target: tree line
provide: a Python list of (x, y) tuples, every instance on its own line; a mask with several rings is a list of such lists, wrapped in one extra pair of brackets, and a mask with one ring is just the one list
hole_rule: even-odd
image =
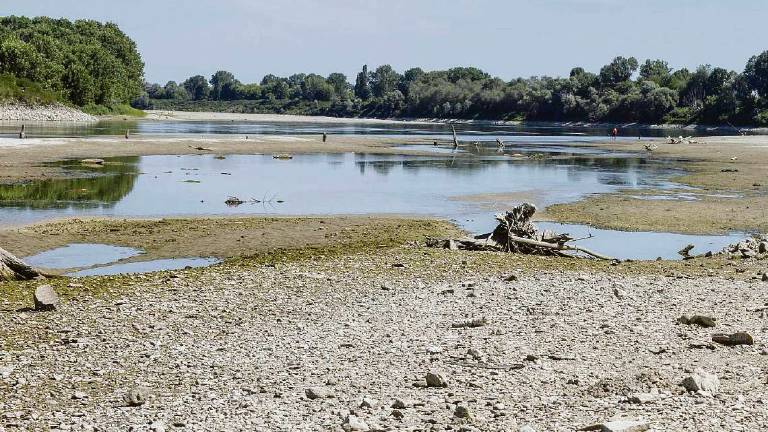
[(692, 71), (685, 68), (673, 70), (666, 61), (649, 59), (642, 63), (633, 57), (617, 57), (594, 73), (575, 66), (567, 77), (541, 77), (521, 78), (505, 81), (474, 67), (461, 67), (428, 72), (416, 67), (400, 73), (387, 64), (370, 71), (365, 65), (351, 84), (343, 73), (333, 73), (327, 76), (300, 73), (285, 77), (267, 75), (258, 83), (242, 84), (231, 72), (219, 71), (208, 79), (198, 74), (178, 84), (172, 80), (164, 85), (145, 84), (145, 94), (136, 104), (146, 108), (156, 105), (171, 107), (185, 101), (185, 107), (194, 109), (195, 105), (225, 110), (276, 112), (301, 111), (305, 113), (337, 116), (410, 117), (507, 120), (723, 124), (768, 125), (768, 51), (751, 58), (741, 73), (704, 64)]
[(107, 106), (130, 103), (143, 93), (144, 65), (134, 42), (120, 30), (116, 24), (85, 20), (70, 21), (66, 19), (55, 19), (44, 17), (33, 18), (11, 16), (0, 18), (0, 73), (17, 78), (19, 83), (33, 83), (61, 99), (80, 106), (96, 105)]

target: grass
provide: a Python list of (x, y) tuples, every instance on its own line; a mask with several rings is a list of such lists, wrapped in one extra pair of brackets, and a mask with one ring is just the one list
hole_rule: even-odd
[(82, 111), (89, 114), (97, 116), (118, 116), (141, 117), (147, 116), (144, 111), (134, 108), (127, 104), (116, 104), (107, 106), (94, 104), (89, 104), (81, 108)]
[(9, 100), (32, 104), (50, 104), (62, 101), (61, 97), (56, 93), (45, 89), (39, 84), (24, 78), (18, 78), (9, 74), (0, 74), (0, 101)]

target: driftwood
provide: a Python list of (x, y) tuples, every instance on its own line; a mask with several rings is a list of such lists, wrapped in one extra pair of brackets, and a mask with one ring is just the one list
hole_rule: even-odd
[(455, 128), (451, 123), (451, 127), (453, 136), (453, 145), (454, 149), (459, 147), (459, 145)]
[(18, 258), (1, 248), (0, 249), (0, 281), (27, 280), (49, 276), (41, 271), (27, 264)]
[(499, 223), (493, 232), (472, 238), (446, 239), (432, 239), (427, 241), (427, 246), (457, 250), (492, 251), (500, 251), (514, 253), (542, 255), (571, 256), (565, 252), (580, 252), (599, 259), (608, 260), (613, 260), (613, 258), (582, 247), (568, 244), (568, 242), (576, 240), (565, 234), (559, 234), (546, 230), (540, 232), (530, 220), (537, 210), (533, 204), (523, 203), (509, 211), (495, 215), (496, 219)]

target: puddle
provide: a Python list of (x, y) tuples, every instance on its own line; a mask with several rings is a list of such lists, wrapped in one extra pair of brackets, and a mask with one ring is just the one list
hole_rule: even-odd
[(69, 244), (69, 245), (43, 252), (24, 258), (24, 262), (36, 267), (52, 269), (66, 269), (88, 267), (112, 263), (142, 254), (142, 250), (127, 247), (123, 247), (101, 244)]
[(213, 258), (178, 258), (176, 259), (162, 259), (147, 261), (125, 263), (87, 269), (66, 274), (68, 276), (77, 277), (143, 273), (166, 270), (174, 270), (183, 269), (189, 267), (206, 267), (220, 262), (220, 260)]

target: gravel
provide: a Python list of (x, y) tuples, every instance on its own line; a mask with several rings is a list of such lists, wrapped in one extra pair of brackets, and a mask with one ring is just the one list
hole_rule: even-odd
[[(593, 425), (640, 425), (655, 430), (768, 430), (766, 323), (759, 313), (768, 301), (764, 283), (757, 281), (728, 281), (715, 277), (688, 279), (581, 272), (535, 272), (522, 269), (486, 270), (472, 253), (445, 251), (425, 253), (416, 247), (388, 251), (273, 265), (244, 264), (113, 279), (83, 279), (83, 285), (112, 284), (113, 295), (64, 297), (55, 312), (38, 313), (10, 308), (0, 309), (1, 325), (6, 329), (0, 354), (0, 430), (159, 430), (340, 431), (344, 430), (571, 431)], [(702, 313), (717, 319), (718, 332), (748, 331), (755, 339), (754, 345), (724, 346), (711, 343), (712, 329), (678, 324), (677, 317)], [(681, 385), (689, 376), (706, 373), (711, 382), (719, 381), (716, 392), (689, 392)], [(484, 326), (455, 328), (451, 324), (480, 316), (487, 318)], [(448, 387), (425, 385), (428, 373), (439, 375)], [(466, 297), (462, 283), (472, 280), (474, 297)], [(613, 288), (620, 285), (631, 294), (617, 299)], [(519, 280), (503, 281), (512, 270)], [(142, 390), (129, 404), (134, 389)]]
[(74, 108), (59, 104), (40, 106), (21, 104), (16, 104), (2, 103), (0, 106), (0, 121), (29, 121), (33, 122), (38, 121), (77, 122), (96, 122), (97, 118)]

